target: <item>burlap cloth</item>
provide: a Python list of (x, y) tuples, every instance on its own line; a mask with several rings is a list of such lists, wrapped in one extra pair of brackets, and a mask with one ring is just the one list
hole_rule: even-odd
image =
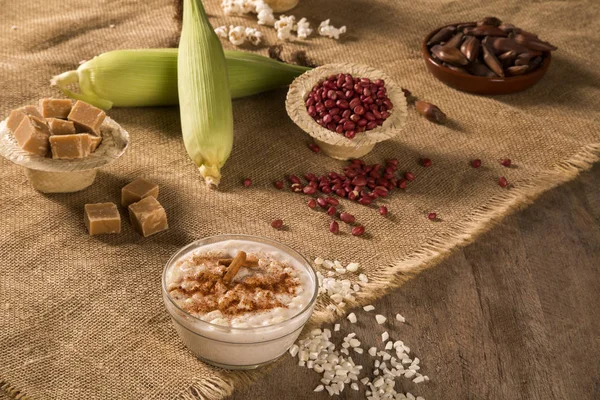
[[(116, 109), (108, 113), (131, 133), (132, 144), (125, 157), (100, 173), (94, 186), (80, 193), (46, 196), (31, 189), (21, 168), (1, 160), (0, 257), (2, 264), (0, 287), (0, 384), (11, 397), (41, 399), (124, 399), (219, 398), (256, 374), (220, 372), (199, 362), (186, 351), (172, 327), (161, 300), (160, 275), (164, 263), (176, 249), (198, 238), (221, 233), (248, 233), (272, 237), (293, 246), (306, 255), (361, 262), (372, 283), (365, 298), (380, 295), (467, 241), (513, 208), (526, 203), (544, 190), (570, 179), (597, 160), (600, 152), (600, 73), (600, 3), (596, 1), (544, 2), (507, 1), (483, 7), (479, 1), (303, 0), (294, 13), (316, 24), (326, 18), (349, 27), (345, 40), (313, 39), (306, 43), (286, 44), (284, 55), (301, 48), (318, 63), (355, 61), (381, 68), (420, 97), (436, 103), (452, 120), (447, 126), (434, 125), (411, 111), (403, 136), (376, 146), (367, 159), (370, 163), (396, 156), (402, 170), (411, 170), (417, 177), (408, 190), (387, 200), (391, 217), (383, 219), (374, 209), (343, 203), (367, 227), (368, 235), (363, 238), (328, 233), (328, 218), (305, 207), (306, 197), (272, 188), (271, 181), (288, 173), (339, 171), (343, 164), (307, 150), (308, 136), (293, 125), (284, 110), (285, 89), (234, 102), (236, 142), (219, 191), (206, 191), (181, 142), (178, 108)], [(0, 114), (43, 97), (58, 94), (47, 85), (51, 75), (76, 67), (78, 62), (114, 48), (167, 47), (178, 34), (169, 0), (125, 1), (33, 0), (2, 2), (0, 25)], [(547, 76), (535, 87), (521, 94), (487, 98), (458, 92), (439, 83), (425, 69), (419, 48), (422, 37), (438, 25), (469, 20), (492, 14), (535, 32), (559, 46)], [(89, 238), (81, 216), (84, 203), (118, 201), (121, 187), (140, 175), (161, 185), (160, 199), (170, 218), (169, 232), (143, 239), (125, 221), (123, 234)], [(255, 27), (254, 19), (224, 18), (216, 0), (205, 2), (215, 26), (232, 22)], [(284, 218), (288, 230), (276, 231), (269, 226), (273, 218)], [(433, 167), (423, 169), (416, 162), (422, 155), (433, 159)], [(509, 156), (517, 167), (506, 170), (496, 160)], [(513, 184), (509, 190), (500, 188), (496, 182), (502, 174)], [(470, 159), (481, 158), (485, 167), (475, 170), (467, 164)], [(324, 321), (335, 316), (320, 310), (313, 321)], [(426, 212), (437, 211), (440, 222), (427, 221)], [(276, 43), (272, 30), (262, 28), (270, 44)], [(247, 176), (255, 183), (247, 190), (240, 183)]]

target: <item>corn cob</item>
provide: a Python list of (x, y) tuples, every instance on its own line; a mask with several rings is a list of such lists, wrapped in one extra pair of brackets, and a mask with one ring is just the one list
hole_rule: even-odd
[(218, 186), (221, 178), (220, 169), (229, 157), (233, 144), (233, 124), (232, 103), (229, 88), (227, 67), (224, 53), (220, 41), (209, 22), (200, 0), (184, 0), (183, 22), (177, 61), (177, 76), (182, 130), (185, 147), (189, 155), (198, 167), (201, 174), (209, 186)]
[[(77, 70), (68, 71), (52, 78), (52, 84), (58, 87), (66, 96), (86, 102), (106, 110), (112, 107), (164, 106), (178, 104), (177, 79), (177, 49), (142, 49), (138, 50), (115, 50), (97, 56), (81, 65)], [(225, 50), (225, 54), (232, 98), (241, 98), (288, 85), (298, 76), (310, 69), (302, 66), (286, 64), (257, 54), (233, 50)], [(74, 92), (67, 87), (71, 84), (78, 84), (80, 93)]]

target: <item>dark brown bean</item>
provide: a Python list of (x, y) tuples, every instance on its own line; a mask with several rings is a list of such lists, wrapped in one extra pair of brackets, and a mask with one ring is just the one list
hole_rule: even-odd
[(478, 58), (480, 50), (480, 40), (473, 36), (466, 36), (460, 48), (461, 51), (465, 56), (469, 62), (474, 62)]
[(434, 35), (432, 37), (427, 43), (427, 46), (432, 46), (446, 41), (451, 38), (456, 29), (456, 28), (452, 26), (450, 27), (445, 27), (441, 29)]
[(531, 60), (531, 55), (530, 57), (529, 53), (525, 53), (518, 55), (515, 60), (514, 63), (515, 66), (528, 66)]
[(470, 64), (464, 67), (471, 74), (476, 76), (489, 77), (496, 77), (497, 75), (492, 71), (484, 64), (477, 61), (475, 62)]
[(482, 20), (478, 22), (477, 21), (477, 26), (490, 26), (499, 27), (502, 23), (502, 21), (496, 17), (491, 16), (487, 16)]
[(446, 121), (446, 115), (436, 106), (430, 103), (422, 101), (416, 101), (415, 104), (417, 111), (427, 118), (430, 121), (442, 124)]
[(515, 41), (518, 43), (523, 45), (528, 48), (532, 50), (543, 51), (553, 51), (557, 50), (557, 47), (547, 42), (528, 36), (522, 34), (522, 33), (515, 36)]
[(454, 47), (434, 46), (431, 51), (437, 58), (443, 61), (453, 65), (462, 66), (467, 65), (469, 62), (463, 53), (458, 49)]
[(497, 75), (504, 78), (504, 73), (502, 65), (495, 55), (493, 51), (488, 43), (482, 43), (483, 55), (484, 61), (487, 66)]
[(529, 70), (529, 65), (520, 65), (516, 66), (512, 66), (507, 68), (506, 71), (507, 76), (512, 76), (521, 75), (525, 73)]
[(458, 48), (461, 44), (465, 35), (461, 32), (458, 32), (449, 40), (444, 44), (444, 47), (453, 47)]
[(486, 25), (482, 25), (473, 28), (468, 31), (468, 34), (475, 36), (504, 36), (504, 37), (508, 35), (506, 32), (496, 26)]
[(443, 66), (451, 70), (462, 73), (468, 74), (468, 73), (464, 68), (459, 66), (455, 66), (451, 64), (447, 63), (443, 62), (445, 63), (442, 63)]
[(474, 22), (468, 22), (470, 23), (466, 23), (460, 24), (456, 26), (456, 30), (464, 33), (464, 29), (467, 28), (471, 28), (476, 26), (476, 23)]

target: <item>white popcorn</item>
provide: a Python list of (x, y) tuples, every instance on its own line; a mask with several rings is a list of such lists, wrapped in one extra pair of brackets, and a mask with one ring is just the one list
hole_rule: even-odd
[(223, 0), (221, 4), (221, 6), (223, 10), (225, 15), (242, 15), (242, 9), (241, 5), (238, 1), (234, 0)]
[(257, 46), (261, 43), (262, 39), (263, 36), (261, 32), (256, 29), (247, 27), (245, 30), (245, 38), (255, 46)]
[(296, 29), (298, 38), (302, 39), (306, 39), (309, 35), (310, 36), (313, 31), (310, 27), (310, 23), (308, 22), (306, 18), (301, 18), (296, 25), (295, 28)]
[(246, 38), (245, 33), (246, 29), (242, 26), (230, 26), (229, 35), (229, 40), (233, 45), (238, 46), (239, 46), (245, 43)]
[(218, 36), (222, 38), (228, 39), (229, 35), (229, 30), (227, 26), (222, 26), (215, 28), (215, 32), (217, 35)]
[(274, 17), (272, 9), (268, 8), (264, 8), (259, 11), (258, 11), (257, 17), (259, 26), (260, 25), (273, 26), (275, 23), (275, 17)]
[(277, 35), (278, 39), (283, 40), (294, 41), (294, 36), (292, 33), (295, 23), (295, 16), (289, 16), (281, 15), (279, 20), (274, 23), (274, 26), (277, 31)]
[(318, 30), (319, 35), (331, 38), (338, 40), (341, 34), (344, 34), (346, 31), (346, 26), (342, 26), (338, 28), (330, 24), (330, 18), (320, 23)]

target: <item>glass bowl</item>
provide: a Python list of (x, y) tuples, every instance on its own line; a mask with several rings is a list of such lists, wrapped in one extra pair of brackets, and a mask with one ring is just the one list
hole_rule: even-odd
[[(210, 364), (227, 369), (253, 369), (275, 361), (293, 345), (313, 311), (318, 293), (318, 279), (310, 264), (301, 254), (289, 247), (271, 239), (248, 235), (219, 235), (198, 240), (184, 247), (175, 253), (165, 265), (162, 276), (162, 292), (165, 306), (172, 319), (175, 328), (186, 347), (198, 358)], [(185, 311), (172, 299), (167, 290), (167, 274), (171, 267), (179, 260), (191, 253), (219, 243), (231, 246), (237, 243), (243, 245), (256, 245), (278, 253), (276, 259), (291, 262), (297, 267), (304, 268), (310, 279), (312, 293), (309, 302), (297, 313), (284, 321), (270, 325), (244, 328), (220, 325), (203, 320)]]

